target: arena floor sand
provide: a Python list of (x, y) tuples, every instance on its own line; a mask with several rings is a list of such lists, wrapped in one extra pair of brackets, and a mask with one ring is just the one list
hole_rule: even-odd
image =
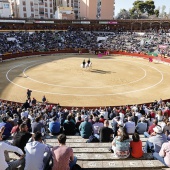
[[(12, 101), (23, 102), (26, 100), (26, 93), (27, 89), (31, 89), (33, 91), (31, 96), (36, 98), (38, 101), (42, 101), (42, 96), (45, 95), (48, 101), (52, 103), (59, 103), (63, 106), (111, 106), (151, 102), (157, 99), (166, 99), (170, 98), (170, 90), (169, 86), (170, 78), (170, 68), (169, 64), (158, 63), (157, 61), (150, 63), (145, 59), (140, 58), (116, 55), (99, 57), (95, 55), (59, 54), (54, 55), (42, 56), (36, 57), (16, 60), (0, 63), (0, 98), (3, 99)], [(92, 68), (88, 69), (82, 69), (80, 66), (83, 60), (90, 58), (92, 62)]]

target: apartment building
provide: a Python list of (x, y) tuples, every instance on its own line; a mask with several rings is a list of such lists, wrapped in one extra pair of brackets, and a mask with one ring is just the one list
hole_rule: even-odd
[(87, 19), (113, 19), (115, 8), (115, 0), (79, 0), (79, 18), (84, 19), (82, 18)]
[(8, 0), (0, 0), (0, 17), (7, 17), (7, 18), (11, 17), (11, 13), (10, 4)]
[(62, 7), (72, 7), (73, 10), (75, 15), (75, 19), (78, 19), (79, 17), (79, 0), (55, 0), (55, 3), (56, 7), (54, 7), (56, 11), (57, 7), (57, 6)]
[(115, 0), (55, 0), (55, 4), (58, 6), (63, 7), (72, 7), (75, 15), (75, 19), (113, 19), (115, 8)]
[(101, 0), (100, 3), (101, 1), (101, 6), (100, 19), (113, 19), (114, 15), (115, 7), (115, 0)]
[[(60, 9), (57, 7), (66, 7), (72, 8), (71, 13), (72, 14), (71, 19), (74, 16), (75, 19), (113, 19), (115, 8), (115, 0), (9, 0), (11, 3), (11, 13), (15, 16), (13, 17), (26, 18), (36, 18), (43, 19), (41, 18), (47, 19), (54, 18), (54, 14), (58, 13), (57, 9)], [(69, 19), (68, 12), (62, 12), (65, 17)]]
[(75, 15), (73, 10), (72, 7), (63, 7), (57, 6), (57, 9), (55, 13), (55, 19), (67, 19), (74, 20), (75, 19)]
[(79, 16), (80, 19), (96, 19), (97, 13), (97, 4), (98, 0), (92, 0), (94, 1), (88, 0), (80, 0)]
[(49, 19), (54, 17), (54, 11), (53, 4), (53, 0), (10, 0), (11, 2), (11, 8), (12, 12), (14, 15), (14, 17), (25, 18), (30, 18), (47, 19), (47, 18)]

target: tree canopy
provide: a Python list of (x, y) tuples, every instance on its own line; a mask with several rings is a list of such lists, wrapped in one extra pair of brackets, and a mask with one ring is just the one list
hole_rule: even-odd
[(149, 17), (150, 15), (154, 15), (154, 14), (158, 15), (158, 10), (155, 10), (155, 5), (153, 0), (147, 0), (145, 1), (141, 0), (137, 0), (133, 3), (133, 7), (129, 10), (131, 11), (129, 11), (132, 18), (141, 18), (141, 16), (145, 14), (146, 15)]

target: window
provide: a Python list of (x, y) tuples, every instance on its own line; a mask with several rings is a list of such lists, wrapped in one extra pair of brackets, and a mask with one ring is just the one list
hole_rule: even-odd
[(44, 9), (39, 9), (39, 14), (44, 14)]
[(25, 12), (24, 15), (25, 19), (27, 16), (27, 14)]
[(26, 4), (25, 0), (24, 2), (23, 0), (23, 6), (27, 5)]
[(23, 7), (23, 11), (26, 11), (26, 7)]

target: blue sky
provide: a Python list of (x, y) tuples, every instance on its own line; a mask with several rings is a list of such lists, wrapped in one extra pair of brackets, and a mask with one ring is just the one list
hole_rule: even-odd
[[(127, 9), (127, 10), (131, 8), (133, 6), (133, 2), (136, 0), (115, 0), (115, 15), (117, 15), (117, 14), (120, 10), (121, 9)], [(165, 10), (168, 14), (170, 10), (170, 0), (154, 0), (156, 8), (160, 6), (161, 8), (163, 4), (164, 5), (166, 6), (166, 10)]]

